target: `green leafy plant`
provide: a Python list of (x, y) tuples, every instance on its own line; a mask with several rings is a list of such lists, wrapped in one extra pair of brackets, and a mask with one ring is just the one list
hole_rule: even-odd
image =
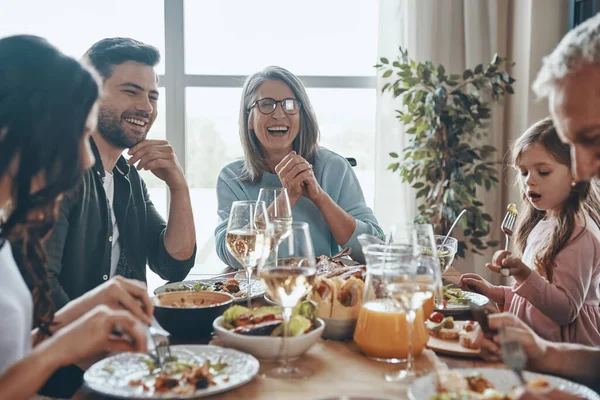
[(488, 145), (475, 145), (474, 141), (486, 136), (487, 122), (491, 116), (490, 103), (501, 103), (505, 95), (514, 93), (511, 85), (515, 81), (505, 69), (510, 64), (496, 54), (488, 65), (479, 64), (473, 69), (467, 69), (461, 75), (447, 74), (443, 65), (435, 65), (429, 61), (422, 63), (409, 58), (407, 51), (400, 48), (400, 53), (394, 62), (382, 57), (376, 67), (388, 81), (382, 88), (382, 93), (389, 92), (396, 98), (401, 97), (403, 102), (402, 110), (396, 110), (398, 119), (407, 126), (406, 134), (410, 135), (410, 140), (402, 155), (395, 152), (389, 154), (394, 160), (387, 168), (399, 173), (403, 182), (408, 182), (416, 191), (416, 198), (422, 200), (416, 222), (433, 224), (437, 234), (445, 234), (462, 209), (466, 208), (468, 212), (461, 220), (460, 225), (464, 232), (465, 241), (459, 242), (458, 256), (463, 257), (467, 248), (478, 254), (489, 247), (498, 246), (498, 241), (488, 240), (492, 216), (482, 211), (483, 203), (477, 199), (476, 188), (481, 187), (488, 191), (497, 187), (498, 181), (496, 168), (499, 163), (495, 158), (496, 147)]

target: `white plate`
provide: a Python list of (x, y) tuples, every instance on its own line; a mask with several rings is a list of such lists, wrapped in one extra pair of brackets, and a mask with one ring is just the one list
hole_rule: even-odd
[[(435, 310), (441, 312), (446, 315), (450, 315), (462, 313), (470, 310), (470, 305), (468, 304), (464, 305), (460, 304), (447, 303), (446, 308), (442, 309), (435, 308)], [(479, 306), (484, 306), (489, 303), (489, 299), (485, 296), (481, 294), (467, 291), (463, 291), (463, 293), (470, 301)]]
[(135, 353), (122, 353), (109, 357), (98, 362), (84, 373), (84, 382), (89, 388), (104, 395), (132, 399), (173, 399), (178, 398), (185, 399), (203, 397), (227, 391), (242, 385), (252, 380), (259, 370), (259, 361), (251, 355), (235, 350), (209, 345), (177, 345), (171, 347), (172, 354), (182, 360), (194, 360), (201, 363), (207, 360), (215, 363), (220, 360), (230, 365), (223, 372), (215, 377), (216, 385), (203, 389), (197, 389), (194, 393), (186, 395), (178, 395), (167, 393), (152, 394), (143, 392), (142, 386), (133, 387), (128, 384), (132, 379), (139, 379), (149, 374), (149, 370), (144, 360), (152, 360), (147, 354)]
[[(493, 384), (498, 391), (504, 393), (510, 393), (514, 387), (520, 384), (519, 380), (512, 370), (505, 369), (481, 368), (475, 369), (455, 369), (465, 376), (480, 373)], [(528, 372), (524, 372), (524, 376), (526, 380), (530, 380), (541, 377), (548, 381), (552, 388), (558, 389), (592, 400), (600, 400), (600, 396), (590, 389), (584, 386), (568, 380), (552, 376)], [(414, 381), (410, 386), (408, 392), (408, 396), (410, 400), (427, 400), (435, 394), (436, 381), (435, 374), (431, 373)]]
[[(168, 283), (155, 289), (154, 294), (160, 294), (166, 292), (168, 288), (172, 291), (179, 290), (193, 290), (193, 285), (199, 283), (211, 285), (217, 282), (224, 282), (231, 278), (212, 278), (214, 279), (194, 280)], [(261, 297), (266, 293), (259, 279), (251, 279), (251, 284), (252, 292), (251, 299), (253, 300)], [(240, 291), (245, 292), (247, 288), (247, 280), (245, 279), (236, 279), (239, 283)], [(238, 303), (247, 301), (246, 296), (240, 297), (234, 297), (234, 302)]]

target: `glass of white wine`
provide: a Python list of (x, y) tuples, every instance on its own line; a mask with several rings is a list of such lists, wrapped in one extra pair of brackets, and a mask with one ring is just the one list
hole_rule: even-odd
[(275, 254), (275, 261), (277, 261), (278, 248), (280, 243), (290, 234), (292, 220), (292, 211), (287, 190), (286, 188), (278, 187), (266, 187), (260, 189), (257, 201), (263, 201), (267, 209), (268, 220), (273, 226), (274, 235), (273, 238), (273, 243)]
[(446, 237), (442, 235), (435, 235), (436, 244), (438, 256), (440, 261), (441, 271), (444, 272), (451, 266), (457, 252), (458, 248), (458, 240), (453, 237), (448, 237), (446, 240)]
[(388, 239), (390, 243), (400, 243), (404, 242), (412, 244), (416, 255), (418, 264), (428, 268), (437, 268), (434, 275), (435, 291), (434, 289), (435, 296), (427, 302), (424, 308), (426, 319), (432, 311), (433, 312), (435, 302), (435, 308), (443, 309), (443, 293), (442, 274), (433, 227), (431, 224), (406, 223), (393, 226)]
[(268, 223), (268, 219), (264, 202), (250, 201), (234, 201), (232, 205), (228, 221), (226, 240), (226, 244), (229, 251), (245, 270), (247, 279), (247, 307), (251, 308), (251, 281), (252, 269), (265, 262), (271, 247), (271, 239), (267, 233)]
[(260, 279), (270, 298), (283, 308), (283, 323), (282, 364), (268, 371), (266, 375), (273, 378), (282, 379), (301, 379), (312, 375), (312, 370), (302, 367), (290, 366), (288, 362), (288, 354), (286, 348), (286, 339), (289, 335), (290, 322), (293, 308), (298, 304), (301, 298), (311, 291), (316, 275), (316, 261), (308, 224), (304, 222), (295, 222), (291, 224), (289, 234), (280, 243), (279, 253), (285, 256), (285, 262), (276, 260), (279, 255), (272, 252), (267, 262), (258, 267)]
[(435, 271), (431, 268), (424, 268), (415, 252), (412, 244), (399, 244), (395, 241), (394, 246), (403, 246), (403, 252), (395, 255), (393, 262), (386, 262), (383, 268), (382, 279), (388, 294), (393, 300), (395, 307), (406, 315), (407, 327), (407, 341), (408, 347), (406, 367), (400, 371), (386, 374), (385, 379), (389, 382), (411, 382), (416, 376), (412, 363), (412, 331), (417, 312), (422, 308), (423, 304), (434, 296), (435, 286)]

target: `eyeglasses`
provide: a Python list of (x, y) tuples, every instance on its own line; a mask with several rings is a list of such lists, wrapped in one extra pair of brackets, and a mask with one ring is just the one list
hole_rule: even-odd
[(289, 115), (293, 115), (298, 113), (301, 108), (301, 103), (299, 100), (292, 98), (288, 98), (278, 101), (271, 98), (263, 98), (258, 100), (257, 100), (250, 106), (248, 110), (252, 109), (254, 106), (258, 106), (259, 111), (264, 114), (271, 114), (276, 110), (278, 103), (281, 103), (282, 108), (285, 113)]

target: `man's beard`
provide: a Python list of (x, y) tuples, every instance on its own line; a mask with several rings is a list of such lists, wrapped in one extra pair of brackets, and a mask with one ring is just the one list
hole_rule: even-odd
[[(115, 111), (108, 107), (100, 107), (98, 117), (98, 130), (102, 137), (109, 143), (118, 148), (127, 149), (131, 148), (145, 139), (147, 135), (147, 131), (143, 136), (134, 135), (127, 135), (124, 131), (121, 123), (122, 119), (118, 117)], [(143, 117), (149, 117), (146, 113)]]

